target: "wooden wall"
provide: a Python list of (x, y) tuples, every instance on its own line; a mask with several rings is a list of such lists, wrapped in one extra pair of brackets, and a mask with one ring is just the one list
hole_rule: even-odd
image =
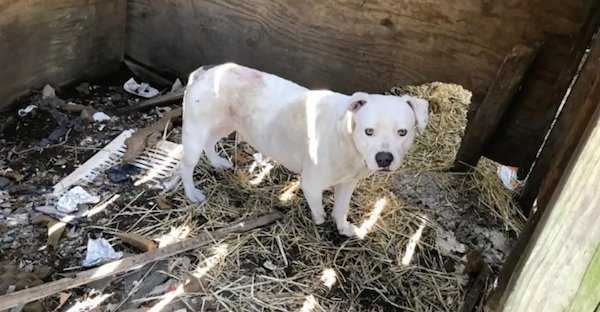
[(104, 74), (117, 69), (124, 53), (125, 35), (126, 0), (0, 0), (0, 110), (7, 107), (17, 97), (31, 88), (39, 88), (46, 84), (61, 85), (71, 81)]
[(534, 66), (535, 92), (508, 112), (511, 118), (499, 125), (502, 135), (493, 137), (498, 149), (488, 149), (489, 156), (513, 164), (523, 163), (537, 150), (538, 142), (555, 111), (557, 103), (544, 101), (544, 95), (548, 93), (569, 56), (571, 45), (593, 0), (533, 0), (511, 1), (467, 0), (456, 1), (434, 0), (305, 0), (301, 1), (283, 0), (208, 0), (188, 1), (166, 0), (128, 0), (127, 44), (126, 53), (139, 62), (182, 77), (200, 65), (233, 61), (277, 74), (314, 88), (331, 88), (341, 92), (364, 91), (382, 91), (392, 86), (437, 81), (459, 83), (474, 92), (474, 110), (483, 97), (504, 57), (518, 44), (544, 40), (548, 43)]

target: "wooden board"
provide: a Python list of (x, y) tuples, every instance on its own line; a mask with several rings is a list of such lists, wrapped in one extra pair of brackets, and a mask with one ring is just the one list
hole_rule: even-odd
[(482, 99), (504, 58), (515, 45), (544, 37), (544, 32), (571, 34), (577, 30), (584, 0), (579, 0), (567, 5), (558, 0), (542, 2), (531, 0), (510, 4), (503, 1), (483, 1), (477, 0), (449, 1), (343, 0), (323, 1), (259, 0), (250, 2), (241, 0), (207, 1), (130, 0), (128, 8), (128, 41), (126, 53), (136, 60), (161, 70), (185, 76), (201, 64), (232, 61), (277, 74), (314, 88), (332, 88), (339, 91), (381, 91), (395, 85), (440, 81), (458, 83), (475, 92), (477, 98)]
[(528, 71), (539, 49), (539, 45), (535, 44), (530, 46), (518, 45), (507, 55), (481, 105), (480, 105), (468, 124), (465, 130), (461, 145), (456, 157), (457, 161), (455, 169), (462, 170), (468, 169), (476, 166), (484, 150), (490, 139), (496, 132), (499, 125), (503, 119), (505, 113), (513, 102)]
[(579, 141), (594, 111), (600, 104), (600, 36), (597, 36), (582, 71), (575, 84), (554, 127), (550, 133), (543, 150), (532, 171), (520, 202), (522, 207), (531, 207), (534, 200), (538, 197), (538, 207), (543, 210), (547, 205), (550, 197), (553, 193), (567, 165), (569, 160)]
[(546, 312), (573, 311), (581, 312), (588, 311), (593, 312), (600, 304), (597, 282), (600, 278), (600, 262), (597, 254), (600, 249), (600, 211), (599, 207), (600, 199), (600, 128), (600, 109), (596, 109), (577, 150), (571, 159), (568, 169), (554, 192), (547, 209), (544, 213), (540, 223), (518, 263), (516, 270), (500, 303), (499, 311), (514, 312), (542, 311)]
[(312, 88), (328, 88), (347, 93), (355, 91), (381, 92), (393, 86), (438, 81), (460, 84), (474, 93), (472, 111), (475, 112), (490, 86), (504, 58), (514, 46), (544, 40), (546, 44), (528, 85), (536, 89), (517, 106), (509, 110), (510, 119), (499, 126), (503, 135), (492, 137), (492, 142), (501, 148), (488, 150), (487, 155), (507, 163), (522, 163), (537, 150), (538, 142), (559, 104), (546, 99), (562, 69), (569, 62), (570, 50), (580, 31), (592, 3), (600, 0), (500, 1), (468, 0), (454, 1), (432, 0), (331, 0), (327, 1), (259, 0), (254, 1), (232, 0), (213, 1), (128, 0), (127, 42), (126, 53), (135, 60), (164, 72), (186, 78), (188, 73), (200, 65), (232, 61), (276, 74)]
[(105, 74), (118, 68), (124, 51), (125, 33), (126, 0), (43, 0), (13, 1), (0, 1), (0, 99), (0, 111), (8, 106), (15, 98), (33, 88), (41, 88), (47, 83), (57, 86), (73, 81)]
[[(503, 266), (495, 294), (488, 302), (491, 306), (499, 306), (503, 295), (511, 291), (517, 277), (529, 252), (539, 240), (538, 235), (547, 225), (546, 217), (555, 210), (559, 210), (565, 213), (578, 212), (579, 207), (573, 203), (569, 203), (558, 205), (555, 201), (557, 196), (582, 196), (586, 199), (581, 203), (592, 205), (594, 209), (598, 210), (598, 201), (594, 201), (593, 196), (597, 196), (599, 185), (591, 179), (597, 179), (598, 173), (593, 173), (595, 158), (581, 160), (582, 165), (589, 165), (587, 174), (580, 177), (579, 183), (575, 189), (564, 188), (564, 184), (569, 174), (573, 175), (573, 162), (577, 155), (577, 146), (586, 141), (590, 131), (590, 125), (597, 125), (600, 112), (600, 37), (595, 39), (589, 56), (581, 71), (579, 78), (573, 87), (571, 95), (565, 104), (564, 110), (552, 132), (542, 156), (538, 161), (546, 167), (545, 172), (549, 175), (544, 179), (544, 184), (553, 188), (547, 188), (537, 210), (530, 215), (526, 229), (522, 232), (516, 245)], [(573, 233), (581, 233), (582, 237), (594, 226), (590, 223), (589, 227), (585, 225), (576, 226), (572, 228)], [(594, 290), (590, 285), (580, 290), (583, 294)], [(571, 243), (562, 242), (563, 237), (557, 236), (555, 242), (567, 245)], [(537, 175), (534, 170), (533, 178), (542, 180), (543, 176)], [(578, 220), (584, 222), (598, 222), (591, 218), (587, 220)], [(588, 144), (599, 144), (589, 139)], [(571, 257), (571, 253), (565, 253), (564, 257)], [(576, 241), (571, 246), (579, 247)], [(553, 193), (555, 199), (549, 200)], [(594, 263), (599, 262), (596, 255)], [(570, 217), (584, 216), (575, 214)], [(565, 222), (573, 221), (565, 218)]]
[[(519, 167), (527, 173), (535, 160), (537, 153), (574, 76), (577, 72), (580, 61), (593, 35), (597, 31), (600, 24), (600, 0), (564, 1), (563, 6), (581, 5), (578, 31), (570, 34), (560, 33), (548, 34), (544, 39), (545, 43), (523, 86), (523, 91), (515, 103), (507, 110), (504, 120), (498, 128), (498, 132), (493, 136), (483, 155), (504, 164)], [(540, 10), (545, 10), (546, 3), (541, 2)]]

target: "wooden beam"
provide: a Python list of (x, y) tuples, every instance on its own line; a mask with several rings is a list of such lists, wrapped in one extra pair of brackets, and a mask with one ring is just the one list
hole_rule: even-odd
[[(537, 226), (523, 251), (519, 251), (520, 255), (515, 268), (495, 307), (499, 311), (513, 312), (526, 311), (574, 311), (573, 307), (588, 306), (596, 307), (600, 302), (598, 294), (593, 292), (599, 287), (594, 282), (600, 278), (600, 262), (597, 254), (600, 247), (600, 173), (600, 109), (596, 108), (588, 124), (576, 151), (570, 160), (566, 170), (548, 203), (548, 207), (543, 213)], [(598, 104), (599, 97), (588, 99)], [(586, 66), (585, 71), (592, 70), (592, 66)], [(579, 311), (594, 311), (592, 310), (575, 310)], [(595, 83), (594, 88), (600, 87)]]
[[(597, 109), (600, 89), (600, 40), (596, 38), (587, 61), (581, 69), (579, 78), (573, 86), (571, 94), (564, 106), (563, 111), (550, 135), (546, 146), (539, 159), (539, 164), (535, 167), (529, 179), (541, 179), (546, 172), (551, 175), (545, 185), (549, 186), (551, 181), (556, 188), (556, 179), (563, 175), (573, 153), (581, 139), (595, 109)], [(500, 300), (499, 296), (504, 292), (518, 262), (525, 250), (544, 212), (546, 206), (543, 202), (538, 204), (538, 208), (530, 214), (526, 228), (520, 235), (519, 240), (506, 260), (503, 266), (495, 293), (489, 301), (491, 305), (496, 305)], [(531, 207), (533, 200), (528, 204), (521, 203), (522, 208)], [(529, 180), (525, 187), (526, 195), (531, 185)], [(540, 166), (546, 164), (545, 169)], [(530, 212), (526, 209), (526, 213)]]
[(456, 157), (456, 167), (463, 170), (476, 166), (484, 150), (492, 135), (496, 132), (497, 128), (513, 99), (518, 92), (522, 82), (528, 71), (539, 49), (540, 43), (528, 46), (520, 45), (514, 47), (511, 51), (505, 58), (497, 73), (495, 78), (484, 99), (467, 125), (461, 145)]
[(487, 146), (483, 156), (494, 160), (505, 165), (519, 167), (521, 172), (529, 172), (547, 133), (550, 129), (552, 123), (573, 78), (579, 69), (580, 61), (593, 36), (600, 26), (600, 0), (561, 2), (562, 3), (585, 5), (580, 14), (577, 31), (571, 34), (561, 33), (549, 33), (543, 40), (544, 44), (531, 69), (519, 95), (515, 102), (506, 113), (503, 121)]
[(31, 90), (41, 88), (47, 83), (57, 87), (83, 79), (93, 79), (117, 70), (125, 50), (125, 37), (127, 1), (119, 0), (33, 0), (29, 1), (0, 1), (0, 100), (0, 111), (7, 109), (15, 99)]
[(215, 231), (202, 233), (198, 237), (186, 240), (152, 251), (108, 263), (96, 268), (81, 272), (76, 274), (72, 277), (65, 278), (38, 286), (11, 293), (0, 297), (0, 311), (43, 298), (57, 293), (66, 290), (90, 283), (104, 278), (126, 272), (132, 269), (141, 267), (146, 264), (153, 262), (187, 251), (194, 249), (223, 238), (232, 233), (240, 233), (270, 224), (282, 218), (282, 214), (278, 212), (274, 212), (260, 217), (235, 223)]
[(593, 41), (590, 53), (577, 81), (572, 90), (555, 125), (551, 131), (541, 153), (534, 166), (520, 198), (520, 205), (528, 212), (536, 198), (538, 198), (538, 209), (544, 209), (560, 178), (568, 163), (569, 159), (594, 111), (599, 104), (600, 94), (600, 41), (597, 35)]

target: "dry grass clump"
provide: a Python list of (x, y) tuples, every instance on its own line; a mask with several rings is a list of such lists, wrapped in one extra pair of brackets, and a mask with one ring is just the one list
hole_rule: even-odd
[[(199, 206), (188, 204), (181, 190), (167, 199), (180, 209), (165, 217), (178, 222), (165, 221), (164, 215), (152, 220), (161, 220), (158, 226), (136, 231), (150, 236), (168, 233), (176, 222), (191, 229), (191, 235), (238, 220), (266, 213), (275, 209), (285, 213), (285, 219), (275, 225), (214, 243), (215, 249), (199, 250), (186, 256), (196, 257), (197, 266), (183, 271), (196, 277), (202, 287), (183, 296), (202, 297), (202, 306), (218, 311), (458, 311), (464, 298), (467, 278), (460, 268), (466, 264), (461, 254), (444, 252), (437, 246), (436, 235), (444, 228), (422, 205), (412, 203), (397, 195), (393, 188), (397, 177), (393, 175), (375, 175), (361, 182), (353, 197), (350, 219), (359, 226), (370, 227), (370, 234), (363, 240), (340, 237), (332, 220), (328, 220), (323, 226), (315, 226), (311, 220), (309, 210), (297, 184), (298, 177), (276, 164), (258, 184), (261, 170), (268, 170), (270, 166), (260, 165), (252, 172), (254, 151), (247, 145), (226, 140), (219, 145), (233, 160), (236, 169), (229, 171), (214, 171), (205, 161), (197, 167), (196, 177), (208, 200)], [(502, 186), (496, 177), (495, 166), (486, 160), (473, 173), (458, 179), (443, 171), (452, 165), (466, 122), (466, 113), (471, 94), (460, 86), (437, 83), (421, 86), (392, 89), (393, 94), (408, 93), (428, 99), (431, 104), (430, 121), (426, 133), (418, 138), (413, 151), (407, 157), (404, 171), (417, 176), (425, 172), (435, 172), (442, 191), (440, 206), (456, 209), (461, 197), (474, 196), (480, 214), (495, 216), (504, 229), (519, 230), (521, 220), (508, 192)], [(332, 195), (325, 194), (326, 209), (331, 209)]]

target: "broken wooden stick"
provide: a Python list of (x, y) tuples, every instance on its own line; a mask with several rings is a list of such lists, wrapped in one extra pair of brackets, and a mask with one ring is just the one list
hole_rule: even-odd
[[(142, 129), (137, 130), (131, 137), (127, 138), (125, 142), (127, 149), (123, 156), (123, 163), (129, 163), (135, 160), (144, 150), (148, 146), (154, 145), (158, 140), (167, 126), (172, 123), (172, 120), (181, 116), (182, 114), (182, 108), (178, 108), (168, 112), (164, 116), (154, 123)], [(156, 136), (153, 141), (151, 138), (153, 134)]]
[(183, 97), (185, 88), (183, 88), (178, 90), (140, 102), (139, 104), (124, 108), (118, 111), (119, 114), (123, 114), (148, 108), (159, 106), (163, 106), (174, 102), (181, 101)]
[(282, 214), (278, 212), (275, 212), (253, 219), (238, 222), (212, 232), (206, 232), (193, 239), (189, 239), (152, 251), (108, 263), (96, 268), (81, 272), (69, 277), (12, 293), (0, 297), (0, 311), (2, 311), (23, 304), (44, 298), (54, 294), (99, 280), (111, 276), (126, 272), (133, 269), (141, 267), (146, 264), (160, 260), (194, 249), (223, 238), (232, 233), (240, 233), (268, 225), (282, 218)]

